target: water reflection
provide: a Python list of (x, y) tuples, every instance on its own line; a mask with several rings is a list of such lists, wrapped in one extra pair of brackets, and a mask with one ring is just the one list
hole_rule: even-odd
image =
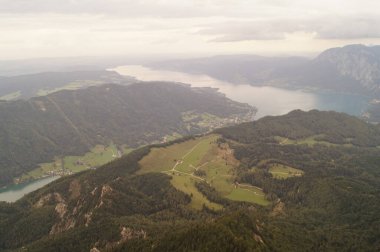
[(206, 75), (194, 74), (190, 74), (178, 72), (161, 70), (154, 70), (138, 65), (129, 65), (125, 66), (121, 66), (111, 69), (122, 75), (126, 75), (133, 76), (142, 81), (168, 81), (188, 83), (195, 87), (212, 87), (217, 88), (229, 98), (233, 100), (250, 104), (258, 108), (258, 114), (256, 118), (268, 115), (278, 115), (285, 114), (292, 110), (297, 109), (309, 110), (312, 109), (319, 108), (319, 98), (316, 94), (299, 90), (289, 90), (271, 87), (255, 87), (248, 85), (238, 85), (218, 80)]
[(58, 176), (54, 177), (49, 177), (41, 179), (26, 183), (16, 185), (12, 185), (6, 188), (0, 189), (0, 201), (13, 202), (14, 202), (19, 199), (25, 195), (42, 187), (59, 178)]

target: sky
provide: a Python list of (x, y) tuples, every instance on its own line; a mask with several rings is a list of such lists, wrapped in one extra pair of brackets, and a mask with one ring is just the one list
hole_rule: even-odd
[(212, 0), (0, 0), (0, 50), (1, 60), (49, 57), (136, 55), (179, 55), (191, 57), (209, 55), (230, 54), (285, 55), (312, 56), (328, 48), (360, 43), (370, 45), (380, 44), (380, 1), (375, 0)]

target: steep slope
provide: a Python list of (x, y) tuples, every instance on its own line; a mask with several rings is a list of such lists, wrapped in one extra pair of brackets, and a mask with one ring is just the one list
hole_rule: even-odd
[(130, 84), (134, 79), (123, 77), (115, 72), (107, 71), (76, 71), (74, 72), (45, 72), (41, 73), (0, 78), (0, 100), (5, 100), (26, 99), (37, 96), (44, 95), (60, 90), (67, 89), (74, 89), (85, 88), (85, 87), (111, 83), (116, 84)]
[(346, 92), (351, 92), (371, 94), (380, 94), (380, 46), (369, 47), (362, 45), (351, 45), (340, 48), (332, 48), (322, 53), (306, 67), (307, 71), (303, 74), (306, 81), (308, 78), (314, 86), (321, 88), (336, 90)]
[(154, 68), (166, 69), (191, 73), (206, 74), (218, 79), (238, 84), (242, 83), (257, 86), (270, 86), (294, 88), (306, 88), (330, 90), (347, 93), (355, 93), (376, 96), (380, 95), (380, 46), (349, 45), (341, 48), (335, 48), (329, 49), (323, 52), (314, 59), (310, 60), (302, 58), (293, 57), (275, 58), (246, 55), (236, 56), (220, 56), (208, 58), (183, 60), (175, 60), (164, 62), (158, 62), (147, 65)]
[(135, 147), (156, 141), (160, 141), (165, 137), (174, 133), (182, 135), (205, 132), (215, 127), (242, 121), (251, 120), (255, 110), (248, 105), (231, 101), (222, 95), (211, 89), (193, 89), (188, 86), (169, 83), (139, 83), (130, 86), (108, 85), (73, 91), (62, 91), (43, 97), (33, 98), (27, 101), (4, 102), (0, 104), (0, 160), (0, 186), (10, 182), (13, 178), (36, 167), (40, 163), (52, 161), (55, 156), (78, 155), (84, 154), (97, 144), (107, 145), (112, 142), (118, 145), (127, 145), (131, 147)]
[[(0, 204), (0, 250), (16, 251), (22, 247), (30, 251), (208, 251), (367, 251), (380, 250), (379, 230), (380, 190), (380, 149), (372, 146), (378, 142), (366, 141), (347, 145), (329, 138), (309, 138), (315, 135), (334, 136), (340, 131), (343, 138), (366, 139), (371, 135), (377, 140), (380, 134), (376, 127), (346, 115), (332, 112), (307, 112), (295, 111), (285, 116), (265, 118), (255, 122), (217, 130), (219, 138), (217, 144), (221, 149), (228, 145), (234, 152), (234, 156), (240, 163), (230, 175), (234, 176), (235, 185), (245, 184), (263, 188), (270, 205), (263, 207), (254, 204), (225, 199), (222, 194), (213, 189), (217, 184), (205, 183), (197, 189), (209, 200), (222, 205), (223, 211), (213, 211), (207, 207), (197, 210), (191, 203), (196, 194), (185, 193), (174, 180), (187, 175), (153, 171), (145, 173), (142, 161), (156, 151), (162, 151), (161, 159), (153, 166), (165, 168), (167, 162), (171, 162), (173, 149), (180, 151), (185, 146), (196, 153), (205, 148), (195, 149), (191, 142), (197, 141), (198, 137), (183, 138), (172, 143), (144, 147), (98, 169), (63, 178), (25, 197), (15, 204)], [(302, 177), (289, 168), (302, 170)], [(283, 173), (287, 175), (280, 178), (275, 173)], [(313, 125), (323, 125), (322, 131)], [(212, 167), (220, 173), (221, 167)], [(197, 158), (193, 156), (191, 162), (195, 162)], [(202, 165), (200, 171), (207, 172)], [(168, 158), (165, 162), (165, 151)]]

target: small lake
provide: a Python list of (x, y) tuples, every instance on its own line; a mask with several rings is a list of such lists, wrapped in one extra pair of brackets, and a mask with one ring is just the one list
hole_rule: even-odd
[(5, 188), (0, 189), (0, 201), (13, 202), (14, 202), (21, 198), (25, 195), (42, 187), (59, 178), (59, 176), (52, 176), (54, 177), (49, 177), (29, 182), (15, 185), (12, 185)]
[(167, 81), (187, 83), (194, 87), (209, 87), (218, 88), (220, 92), (225, 94), (229, 98), (233, 100), (249, 104), (257, 108), (258, 112), (255, 118), (256, 119), (269, 115), (282, 115), (296, 109), (301, 109), (307, 111), (312, 109), (327, 110), (332, 110), (358, 116), (362, 114), (368, 106), (370, 98), (364, 96), (347, 94), (342, 94), (330, 92), (313, 92), (301, 90), (291, 90), (266, 86), (262, 87), (256, 87), (248, 85), (239, 85), (226, 82), (215, 79), (207, 75), (193, 74), (189, 74), (180, 72), (161, 70), (155, 70), (139, 65), (128, 65), (126, 66), (120, 66), (113, 69), (109, 69), (117, 72), (122, 75), (132, 76), (142, 81)]

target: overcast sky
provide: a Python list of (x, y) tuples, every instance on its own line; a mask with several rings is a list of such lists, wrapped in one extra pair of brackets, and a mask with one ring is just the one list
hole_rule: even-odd
[(310, 55), (328, 48), (354, 43), (371, 44), (380, 44), (380, 0), (195, 0), (0, 0), (0, 54), (2, 59), (72, 56), (160, 54), (204, 55), (245, 53), (265, 55)]

